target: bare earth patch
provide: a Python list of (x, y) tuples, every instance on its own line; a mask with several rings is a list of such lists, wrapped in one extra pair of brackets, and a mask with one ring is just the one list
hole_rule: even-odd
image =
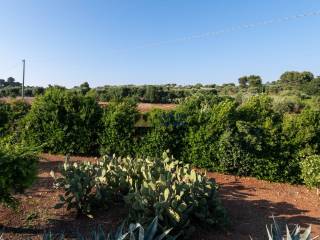
[[(148, 112), (154, 109), (159, 109), (168, 111), (171, 110), (175, 109), (177, 106), (177, 104), (169, 104), (151, 103), (138, 103), (137, 107), (139, 112), (143, 113)], [(108, 102), (99, 102), (99, 105), (102, 106), (107, 106), (108, 104)]]
[[(242, 178), (215, 173), (208, 173), (209, 177), (215, 178), (220, 187), (219, 192), (222, 203), (227, 210), (231, 221), (231, 227), (226, 231), (218, 231), (207, 229), (201, 229), (194, 235), (193, 239), (229, 239), (240, 240), (244, 239), (248, 240), (250, 235), (253, 239), (267, 239), (265, 225), (272, 223), (271, 216), (273, 215), (280, 221), (287, 222), (290, 226), (293, 224), (300, 224), (305, 228), (308, 224), (312, 224), (314, 237), (320, 234), (320, 200), (315, 190), (310, 190), (303, 186), (297, 186), (286, 184), (272, 183), (251, 178)], [(95, 218), (91, 219), (86, 217), (76, 217), (76, 212), (63, 209), (54, 209), (53, 207), (59, 200), (58, 196), (63, 193), (52, 188), (53, 181), (49, 174), (52, 169), (57, 171), (57, 167), (64, 161), (64, 157), (55, 155), (43, 154), (39, 169), (39, 178), (32, 188), (29, 189), (25, 194), (17, 196), (22, 203), (17, 210), (11, 210), (0, 206), (0, 229), (3, 229), (3, 235), (4, 239), (15, 239), (20, 240), (30, 237), (33, 239), (41, 239), (40, 236), (43, 232), (50, 229), (53, 232), (64, 232), (68, 237), (76, 236), (77, 232), (84, 234), (89, 234), (91, 230), (101, 224), (105, 230), (109, 230), (119, 224), (126, 215), (127, 211), (122, 205), (118, 205), (110, 206), (110, 209), (95, 214)], [(94, 161), (94, 158), (78, 157), (70, 158), (75, 161)]]
[[(151, 103), (138, 103), (138, 105), (137, 107), (139, 111), (143, 113), (148, 112), (154, 109), (160, 109), (168, 111), (171, 110), (175, 109), (177, 106), (177, 104), (169, 104)], [(22, 100), (22, 98), (20, 97), (13, 98), (7, 97), (2, 97), (4, 98), (0, 98), (0, 101), (3, 101), (8, 103), (13, 102), (17, 100)], [(33, 97), (25, 97), (24, 101), (28, 103), (28, 104), (32, 104), (35, 98)], [(108, 102), (99, 102), (99, 105), (102, 106), (107, 106), (108, 104)]]

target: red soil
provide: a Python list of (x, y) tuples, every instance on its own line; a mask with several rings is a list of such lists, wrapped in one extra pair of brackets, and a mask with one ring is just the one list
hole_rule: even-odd
[[(169, 104), (151, 103), (138, 103), (138, 105), (137, 107), (140, 112), (145, 113), (143, 112), (148, 112), (154, 109), (170, 110), (171, 110), (175, 109), (177, 105), (175, 104)], [(101, 106), (105, 106), (109, 103), (107, 102), (99, 102), (99, 105)]]
[[(149, 103), (138, 103), (138, 110), (143, 113), (146, 112), (148, 112), (154, 109), (171, 110), (175, 109), (177, 105), (178, 104), (167, 104)], [(4, 97), (5, 98), (0, 98), (0, 101), (8, 102), (9, 103), (17, 100), (21, 100), (21, 97), (14, 98)], [(25, 97), (25, 101), (29, 104), (32, 104), (34, 97)], [(99, 102), (99, 105), (101, 106), (105, 106), (109, 103), (107, 102)]]
[[(215, 173), (208, 173), (208, 176), (216, 179), (220, 186), (219, 192), (222, 203), (228, 212), (231, 222), (230, 228), (226, 231), (204, 230), (199, 230), (192, 239), (227, 239), (248, 240), (250, 235), (253, 239), (267, 239), (265, 225), (272, 223), (271, 215), (274, 215), (279, 221), (288, 223), (290, 227), (293, 224), (300, 224), (304, 227), (311, 223), (314, 236), (320, 234), (320, 200), (315, 190), (310, 190), (303, 186), (297, 186), (286, 184), (272, 183), (251, 178), (242, 178)], [(17, 196), (22, 203), (17, 210), (11, 210), (0, 206), (0, 229), (4, 228), (3, 233), (4, 239), (25, 239), (30, 236), (33, 239), (40, 239), (40, 235), (46, 230), (50, 229), (54, 232), (63, 232), (68, 236), (73, 235), (79, 231), (82, 233), (87, 234), (98, 225), (102, 225), (107, 230), (117, 225), (126, 214), (126, 209), (121, 205), (110, 206), (110, 209), (95, 214), (95, 218), (91, 219), (84, 217), (76, 217), (75, 211), (67, 211), (65, 208), (57, 210), (52, 207), (59, 201), (58, 197), (62, 192), (52, 188), (53, 181), (49, 174), (50, 170), (57, 170), (57, 166), (63, 162), (64, 157), (44, 154), (43, 153), (39, 168), (39, 177), (36, 183), (25, 194)], [(73, 157), (72, 160), (79, 161), (94, 161), (94, 158), (78, 157)]]

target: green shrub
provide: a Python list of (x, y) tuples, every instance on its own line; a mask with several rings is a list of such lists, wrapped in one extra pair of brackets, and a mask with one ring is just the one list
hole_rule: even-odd
[(301, 162), (302, 172), (302, 178), (303, 178), (306, 185), (312, 187), (320, 188), (320, 155), (312, 155), (307, 157)]
[(227, 173), (231, 173), (237, 175), (250, 175), (251, 168), (251, 164), (249, 164), (253, 162), (253, 156), (248, 153), (241, 145), (242, 141), (240, 134), (233, 130), (227, 130), (220, 136), (216, 150), (216, 156), (218, 160), (218, 164), (216, 166), (216, 171)]
[(230, 99), (210, 102), (199, 109), (201, 110), (196, 110), (199, 105), (195, 100), (187, 105), (193, 106), (193, 112), (190, 108), (182, 107), (181, 109), (189, 109), (191, 116), (186, 118), (188, 130), (185, 138), (183, 142), (183, 155), (188, 162), (196, 166), (216, 171), (256, 177), (262, 179), (274, 181), (298, 183), (301, 183), (300, 166), (297, 157), (299, 148), (294, 146), (291, 139), (286, 137), (287, 129), (282, 127), (287, 124), (283, 120), (283, 115), (274, 111), (274, 106), (270, 97), (263, 95), (253, 96), (246, 99), (239, 107), (235, 101)]
[(223, 101), (228, 99), (231, 100), (228, 98), (220, 97), (215, 95), (211, 95), (201, 94), (197, 93), (187, 98), (180, 104), (178, 106), (176, 110), (179, 114), (184, 115), (184, 120), (188, 125), (191, 128), (197, 128), (199, 127), (201, 123), (205, 122), (210, 116), (209, 114), (211, 107)]
[(138, 114), (136, 103), (130, 100), (125, 100), (127, 101), (109, 103), (105, 110), (102, 118), (103, 128), (102, 132), (100, 135), (100, 153), (105, 154), (130, 155), (134, 155), (135, 145), (135, 124), (138, 119), (139, 112)]
[(101, 109), (94, 98), (95, 97), (85, 96), (79, 93), (71, 92), (58, 88), (49, 88), (43, 96), (38, 96), (32, 105), (32, 107), (21, 125), (22, 126), (23, 140), (30, 144), (38, 146), (42, 146), (44, 151), (55, 153), (93, 154), (97, 152), (98, 146), (98, 132), (100, 131)]
[(17, 100), (10, 103), (10, 111), (11, 109), (10, 119), (11, 121), (15, 121), (24, 117), (29, 111), (31, 107), (31, 105), (21, 100)]
[(300, 98), (296, 97), (277, 97), (273, 102), (273, 108), (275, 112), (282, 114), (287, 112), (290, 113), (298, 113), (305, 107), (303, 102), (302, 102)]
[(9, 120), (9, 105), (5, 103), (0, 101), (0, 137), (4, 135), (6, 132), (8, 125), (7, 127)]
[(156, 109), (148, 113), (147, 119), (148, 123), (147, 133), (141, 138), (140, 142), (140, 146), (138, 150), (139, 155), (143, 156), (160, 157), (162, 152), (170, 149), (170, 153), (177, 158), (181, 158), (181, 150), (183, 146), (183, 139), (187, 129), (187, 127), (184, 121), (184, 117), (178, 113), (174, 111), (168, 111)]
[(255, 177), (272, 181), (297, 183), (301, 182), (299, 161), (297, 161), (296, 154), (293, 150), (291, 141), (285, 138), (285, 131), (283, 128), (283, 115), (273, 110), (272, 98), (263, 95), (250, 98), (247, 102), (240, 106), (238, 110), (239, 114), (239, 118), (236, 124), (237, 128), (238, 137), (241, 148), (245, 153), (243, 158), (238, 165), (241, 168), (246, 168), (246, 175), (254, 176)]
[(34, 151), (19, 145), (14, 146), (10, 146), (0, 142), (0, 203), (8, 206), (13, 207), (17, 204), (17, 200), (14, 198), (13, 194), (17, 193), (21, 193), (27, 188), (31, 186), (36, 177), (37, 169), (37, 161), (38, 159)]
[(226, 100), (212, 105), (208, 105), (205, 110), (201, 110), (197, 113), (199, 114), (197, 121), (189, 127), (189, 131), (187, 135), (185, 140), (186, 144), (184, 151), (185, 157), (188, 163), (191, 163), (199, 167), (219, 171), (219, 160), (217, 156), (218, 149), (219, 145), (219, 140), (226, 130), (234, 128), (235, 121), (236, 107), (236, 103), (230, 100)]
[(9, 103), (5, 103), (0, 101), (0, 138), (1, 136), (12, 135), (19, 135), (19, 131), (18, 126), (21, 119), (26, 115), (30, 108), (30, 105), (22, 101), (17, 100), (19, 101), (14, 101)]
[(18, 139), (19, 138), (20, 130), (20, 123), (30, 110), (31, 109), (31, 105), (25, 102), (20, 100), (17, 100), (10, 103), (9, 120), (8, 129), (8, 133)]
[(315, 152), (320, 153), (320, 110), (304, 109), (299, 115), (289, 116), (287, 118), (284, 126), (286, 135), (297, 151), (299, 151), (305, 148), (312, 148)]

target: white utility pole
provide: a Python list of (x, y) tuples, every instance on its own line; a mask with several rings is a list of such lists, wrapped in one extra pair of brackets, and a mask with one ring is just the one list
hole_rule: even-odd
[(24, 100), (24, 90), (25, 76), (25, 59), (22, 60), (23, 64), (23, 74), (22, 89), (22, 100)]

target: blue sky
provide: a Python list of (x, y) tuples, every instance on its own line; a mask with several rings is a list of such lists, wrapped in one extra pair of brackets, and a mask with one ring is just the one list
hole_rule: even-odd
[(27, 62), (26, 84), (45, 86), (49, 84), (57, 84), (71, 87), (87, 81), (93, 86), (124, 84), (158, 84), (167, 83), (188, 84), (201, 83), (206, 84), (236, 82), (240, 76), (248, 74), (257, 74), (262, 76), (265, 82), (275, 80), (286, 70), (309, 70), (320, 76), (320, 15), (289, 20), (226, 33), (218, 35), (179, 41), (173, 41), (177, 39), (217, 31), (252, 23), (292, 16), (300, 14), (320, 11), (320, 0), (270, 0), (266, 1), (250, 0), (0, 0), (0, 79), (12, 76), (21, 82), (21, 59), (25, 58)]

